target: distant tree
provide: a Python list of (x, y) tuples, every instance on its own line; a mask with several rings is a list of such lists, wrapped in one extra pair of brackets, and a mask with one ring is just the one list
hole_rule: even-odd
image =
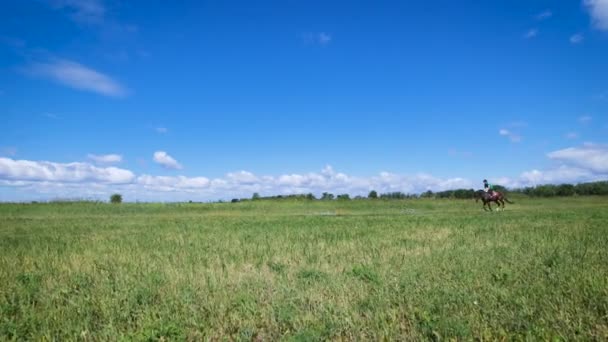
[(262, 198), (260, 196), (259, 193), (255, 192), (254, 194), (253, 192), (252, 199), (253, 200), (258, 200)]
[(409, 197), (404, 193), (398, 191), (398, 192), (385, 193), (380, 195), (379, 197), (382, 199), (405, 199)]
[(239, 202), (239, 199), (235, 198), (234, 197), (231, 201), (231, 203), (235, 203)]
[(369, 192), (368, 197), (368, 198), (373, 199), (377, 199), (378, 197), (378, 193), (374, 190), (373, 190)]
[(110, 195), (110, 202), (116, 204), (118, 204), (122, 202), (122, 195), (117, 193)]
[(575, 187), (575, 192), (579, 195), (608, 195), (608, 181), (597, 181), (599, 182), (583, 183), (577, 184)]
[(342, 195), (338, 195), (337, 198), (339, 200), (350, 200), (350, 198), (349, 194), (340, 194)]
[(330, 193), (326, 192), (324, 192), (321, 199), (324, 200), (332, 200), (334, 199), (334, 195)]
[(506, 191), (507, 193), (507, 191), (506, 187), (499, 185), (493, 185), (493, 189), (496, 191), (500, 192), (504, 194)]
[(532, 187), (526, 187), (521, 190), (522, 193), (529, 196), (533, 196), (534, 190), (534, 188)]
[(430, 190), (427, 191), (423, 193), (422, 193), (420, 197), (425, 198), (432, 198), (434, 195), (432, 191)]
[(560, 184), (562, 185), (558, 185), (556, 189), (556, 195), (559, 196), (573, 196), (575, 193), (575, 189), (574, 185), (568, 184)]
[(450, 198), (454, 197), (454, 191), (450, 190), (446, 190), (448, 191), (444, 191), (435, 193), (435, 197), (438, 198)]
[(472, 189), (458, 189), (454, 191), (454, 197), (460, 199), (468, 199), (472, 198), (474, 194), (474, 190)]
[(306, 199), (309, 200), (314, 200), (316, 199), (314, 195), (312, 193), (308, 193), (306, 196)]
[(557, 192), (557, 188), (556, 186), (551, 184), (546, 184), (548, 185), (541, 185), (536, 187), (534, 192), (536, 196), (543, 197), (551, 197), (556, 196)]

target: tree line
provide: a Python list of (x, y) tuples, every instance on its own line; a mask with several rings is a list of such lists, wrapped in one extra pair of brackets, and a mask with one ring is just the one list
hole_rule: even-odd
[[(239, 199), (233, 199), (232, 202), (264, 200), (340, 200), (381, 199), (389, 200), (392, 199), (414, 199), (418, 198), (453, 199), (471, 199), (476, 191), (473, 189), (455, 189), (446, 191), (434, 192), (429, 190), (419, 194), (414, 194), (399, 192), (378, 193), (377, 191), (373, 190), (368, 193), (367, 197), (361, 196), (357, 196), (353, 198), (348, 194), (343, 194), (335, 195), (325, 191), (318, 199), (313, 193), (303, 194), (282, 195), (270, 196), (261, 196), (255, 192), (251, 198)], [(533, 187), (529, 187), (508, 189), (500, 185), (494, 185), (494, 189), (503, 193), (516, 193), (533, 197), (554, 197), (600, 195), (608, 195), (608, 181), (599, 181), (575, 184), (562, 184), (556, 185), (550, 184), (540, 185)]]

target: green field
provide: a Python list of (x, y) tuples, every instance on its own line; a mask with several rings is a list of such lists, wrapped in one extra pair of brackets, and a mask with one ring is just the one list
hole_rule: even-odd
[(521, 339), (608, 340), (608, 197), (578, 197), (558, 199), (530, 199), (521, 197), (503, 212), (484, 212), (473, 200), (449, 200), (263, 201), (215, 204), (110, 204), (96, 203), (0, 204), (0, 340), (199, 340), (203, 339), (256, 340), (398, 339), (403, 340), (436, 339)]

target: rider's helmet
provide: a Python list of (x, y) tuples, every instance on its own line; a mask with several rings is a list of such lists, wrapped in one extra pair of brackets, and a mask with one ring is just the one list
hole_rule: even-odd
[(487, 183), (487, 180), (485, 179), (484, 178), (483, 183)]

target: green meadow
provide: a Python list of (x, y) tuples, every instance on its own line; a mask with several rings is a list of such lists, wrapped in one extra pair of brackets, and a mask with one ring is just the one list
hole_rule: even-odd
[(234, 203), (135, 204), (75, 203), (0, 204), (0, 340), (290, 340), (297, 341), (330, 340), (608, 340), (608, 197), (581, 197), (542, 199), (518, 197), (502, 212), (485, 212), (472, 200), (439, 199), (320, 201), (265, 200)]

